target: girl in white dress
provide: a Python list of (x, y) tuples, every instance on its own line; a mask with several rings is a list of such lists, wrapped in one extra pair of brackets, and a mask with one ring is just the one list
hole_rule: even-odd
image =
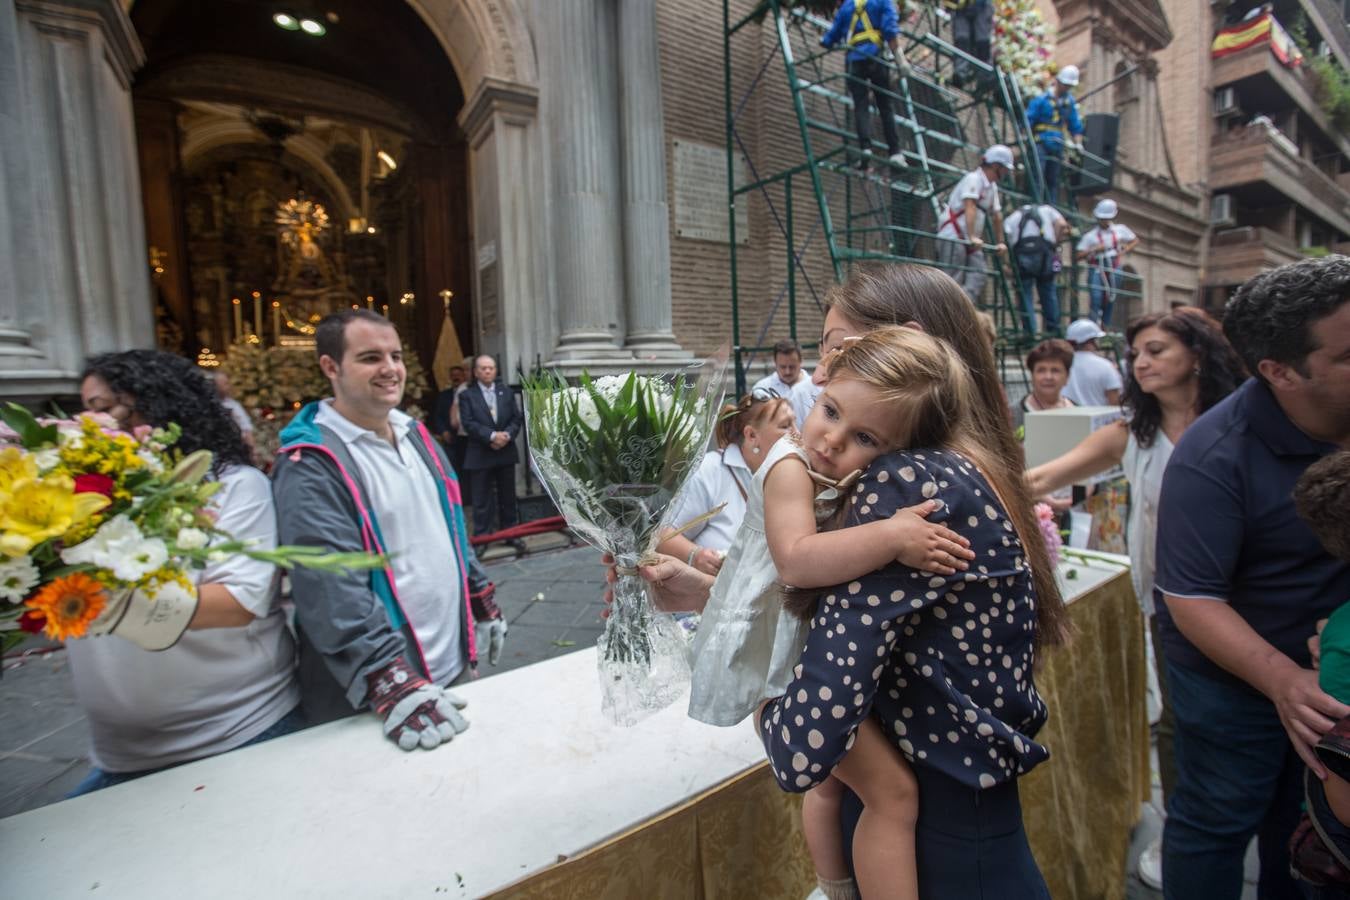
[[(810, 624), (784, 609), (784, 583), (805, 591), (849, 582), (897, 560), (928, 572), (951, 574), (973, 556), (964, 537), (923, 518), (938, 507), (934, 500), (900, 512), (890, 519), (841, 530), (817, 531), (841, 506), (840, 498), (868, 465), (880, 455), (906, 446), (914, 423), (938, 406), (945, 380), (964, 377), (964, 367), (947, 345), (916, 330), (885, 326), (848, 347), (849, 366), (830, 380), (804, 424), (802, 434), (780, 437), (755, 475), (742, 526), (715, 583), (695, 642), (690, 717), (728, 727), (746, 718), (766, 699), (781, 696), (792, 679)], [(859, 730), (851, 750), (835, 772), (863, 799), (876, 843), (904, 856), (899, 865), (858, 866), (858, 872), (887, 870), (885, 883), (861, 884), (868, 898), (918, 897), (913, 861), (913, 826), (917, 816), (917, 788), (900, 755), (870, 719)], [(832, 777), (807, 794), (803, 807), (804, 829), (823, 892), (831, 898), (853, 895), (839, 827), (841, 784)], [(895, 372), (877, 373), (898, 356), (907, 360), (901, 389), (890, 387)]]

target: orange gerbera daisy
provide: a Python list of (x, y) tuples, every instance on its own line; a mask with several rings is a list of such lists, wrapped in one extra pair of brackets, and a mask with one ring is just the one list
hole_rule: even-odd
[(44, 586), (31, 598), (25, 601), (25, 605), (41, 613), (45, 618), (44, 634), (56, 640), (83, 637), (90, 623), (105, 609), (107, 597), (103, 584), (82, 573), (73, 573), (56, 579)]

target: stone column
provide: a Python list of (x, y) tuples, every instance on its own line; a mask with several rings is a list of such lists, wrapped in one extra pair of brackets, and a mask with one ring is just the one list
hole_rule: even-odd
[(517, 363), (528, 373), (538, 361), (548, 361), (558, 329), (550, 303), (547, 277), (548, 195), (545, 185), (541, 129), (536, 113), (539, 99), (534, 87), (504, 82), (490, 77), (481, 81), (466, 103), (459, 121), (468, 139), (473, 242), (472, 273), (475, 342), (472, 351), (500, 357), (504, 377), (514, 381)]
[(558, 362), (630, 358), (631, 352), (620, 349), (618, 336), (626, 329), (621, 301), (623, 246), (621, 231), (620, 167), (613, 38), (614, 4), (605, 0), (550, 0), (536, 4), (536, 30), (543, 94), (541, 106), (545, 116), (551, 156), (553, 248), (559, 335), (553, 358)]
[(617, 3), (621, 134), (623, 161), (625, 299), (627, 312), (626, 346), (638, 358), (688, 358), (692, 355), (680, 347), (673, 334), (670, 262), (669, 215), (667, 202), (656, 0), (621, 0)]
[(131, 76), (145, 58), (130, 22), (119, 0), (0, 0), (0, 284), (0, 395), (31, 398), (74, 391), (84, 358), (91, 353), (154, 344), (154, 327), (130, 88)]

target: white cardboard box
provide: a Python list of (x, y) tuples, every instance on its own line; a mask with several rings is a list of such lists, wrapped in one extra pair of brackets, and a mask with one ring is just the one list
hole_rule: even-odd
[[(1027, 469), (1060, 457), (1071, 450), (1094, 431), (1122, 417), (1121, 408), (1114, 406), (1082, 406), (1040, 411), (1029, 411), (1024, 415), (1025, 433), (1024, 447)], [(1123, 471), (1118, 466), (1085, 480), (1083, 484), (1093, 484), (1120, 477)]]

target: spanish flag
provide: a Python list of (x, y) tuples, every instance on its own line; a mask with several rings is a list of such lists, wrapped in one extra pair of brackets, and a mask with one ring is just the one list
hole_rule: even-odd
[(1212, 57), (1216, 59), (1237, 53), (1259, 44), (1268, 44), (1272, 52), (1283, 65), (1292, 68), (1302, 64), (1302, 55), (1287, 32), (1269, 12), (1221, 30), (1216, 36), (1212, 45)]

